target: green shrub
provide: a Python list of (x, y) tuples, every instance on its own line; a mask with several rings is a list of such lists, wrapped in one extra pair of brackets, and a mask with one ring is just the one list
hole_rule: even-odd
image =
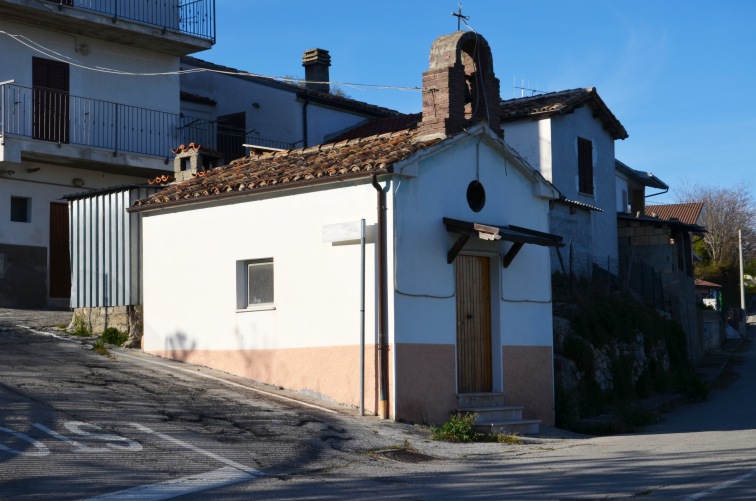
[(431, 438), (435, 440), (443, 440), (453, 442), (473, 442), (477, 440), (479, 434), (475, 431), (474, 426), (476, 415), (469, 413), (458, 413), (451, 416), (450, 419), (439, 428), (431, 426)]
[(126, 342), (128, 338), (128, 334), (124, 333), (120, 331), (114, 327), (109, 327), (102, 333), (102, 341), (106, 343), (111, 344), (118, 346), (122, 345)]

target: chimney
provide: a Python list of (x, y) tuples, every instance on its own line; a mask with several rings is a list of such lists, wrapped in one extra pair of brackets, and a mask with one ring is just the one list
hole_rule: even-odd
[(327, 50), (315, 48), (304, 52), (302, 59), (302, 63), (305, 68), (305, 72), (306, 88), (309, 90), (328, 93), (330, 92), (329, 79), (329, 70), (331, 58)]
[(492, 55), (487, 41), (475, 32), (458, 32), (442, 36), (435, 40), (431, 48), (429, 69), (423, 74), (422, 85), (422, 121), (418, 128), (418, 141), (441, 137), (443, 138), (461, 131), (473, 122), (485, 121), (492, 130), (502, 135), (500, 127), (500, 103), (499, 80), (494, 76)]
[(174, 177), (176, 181), (184, 181), (199, 175), (203, 175), (207, 171), (223, 164), (220, 152), (215, 151), (202, 146), (191, 143), (187, 146), (181, 145), (177, 148), (172, 150), (175, 155), (174, 162)]

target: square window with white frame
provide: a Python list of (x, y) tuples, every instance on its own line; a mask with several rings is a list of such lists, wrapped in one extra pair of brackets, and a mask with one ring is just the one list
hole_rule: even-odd
[(252, 308), (274, 304), (274, 270), (273, 259), (265, 259), (261, 260), (246, 261), (247, 295), (247, 307)]

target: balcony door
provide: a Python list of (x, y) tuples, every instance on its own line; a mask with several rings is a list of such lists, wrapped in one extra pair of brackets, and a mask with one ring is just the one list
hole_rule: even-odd
[(234, 160), (245, 156), (246, 151), (243, 145), (246, 139), (246, 112), (231, 114), (217, 117), (217, 148), (221, 153), (223, 157), (223, 162), (227, 164)]
[(33, 107), (33, 137), (37, 139), (62, 143), (69, 143), (69, 65), (58, 61), (34, 57), (32, 61)]

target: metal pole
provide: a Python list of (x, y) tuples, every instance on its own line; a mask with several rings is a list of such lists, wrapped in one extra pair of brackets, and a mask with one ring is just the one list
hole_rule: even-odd
[(365, 247), (366, 240), (365, 235), (365, 219), (361, 219), (361, 293), (360, 316), (360, 416), (364, 416), (365, 384), (365, 280), (366, 270)]
[(740, 299), (741, 309), (744, 313), (745, 309), (745, 304), (744, 281), (743, 253), (742, 240), (742, 230), (738, 230), (739, 248), (739, 260), (740, 282)]

